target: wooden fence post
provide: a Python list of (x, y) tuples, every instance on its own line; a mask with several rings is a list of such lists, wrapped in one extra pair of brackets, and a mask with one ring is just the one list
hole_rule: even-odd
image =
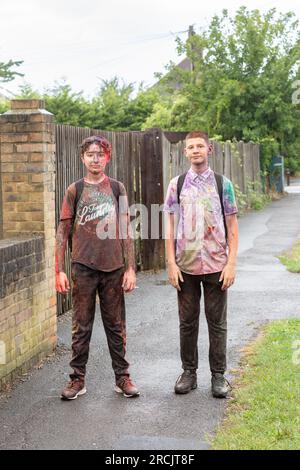
[(142, 137), (141, 160), (141, 199), (143, 204), (147, 207), (148, 213), (148, 240), (142, 240), (142, 268), (145, 270), (152, 269), (156, 270), (164, 268), (165, 264), (165, 256), (164, 243), (162, 231), (162, 215), (160, 215), (159, 226), (159, 239), (151, 239), (151, 231), (152, 227), (151, 222), (151, 205), (156, 204), (161, 205), (164, 197), (163, 190), (163, 165), (162, 142), (162, 133), (161, 129), (150, 129), (145, 131)]

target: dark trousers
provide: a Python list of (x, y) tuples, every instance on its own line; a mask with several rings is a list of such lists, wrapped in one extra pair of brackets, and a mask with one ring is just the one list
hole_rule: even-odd
[(190, 275), (182, 272), (184, 282), (180, 282), (181, 291), (178, 291), (179, 317), (180, 323), (180, 346), (182, 365), (183, 369), (198, 369), (198, 349), (197, 345), (198, 337), (200, 308), (201, 290), (201, 284), (203, 285), (205, 309), (209, 335), (209, 358), (210, 368), (212, 373), (224, 373), (226, 369), (226, 351), (227, 329), (227, 290), (222, 292), (219, 280), (221, 272), (217, 273), (202, 275)]
[(73, 354), (70, 364), (74, 372), (70, 375), (71, 379), (80, 378), (84, 378), (86, 373), (86, 366), (89, 354), (89, 348), (95, 313), (96, 294), (99, 294), (101, 314), (112, 362), (112, 366), (116, 376), (124, 375), (128, 375), (128, 369), (129, 365), (125, 358), (126, 344), (125, 305), (122, 284), (124, 270), (123, 268), (110, 272), (97, 271), (78, 263), (72, 263), (72, 270), (73, 290), (72, 294), (73, 308), (72, 331), (72, 350)]

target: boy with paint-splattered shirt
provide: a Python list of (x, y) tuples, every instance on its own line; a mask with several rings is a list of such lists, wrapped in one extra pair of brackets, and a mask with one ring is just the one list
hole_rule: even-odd
[(185, 152), (191, 166), (186, 174), (172, 179), (169, 185), (165, 201), (164, 210), (167, 214), (167, 243), (168, 273), (170, 282), (178, 291), (180, 330), (180, 344), (183, 373), (178, 378), (175, 385), (175, 393), (187, 393), (197, 387), (198, 350), (197, 345), (199, 323), (201, 288), (202, 283), (204, 293), (205, 311), (208, 324), (210, 345), (209, 354), (210, 367), (212, 375), (212, 393), (214, 397), (222, 398), (227, 396), (230, 386), (224, 375), (226, 369), (227, 303), (227, 289), (234, 283), (238, 241), (237, 210), (232, 183), (225, 177), (214, 173), (208, 166), (208, 160), (212, 147), (207, 134), (199, 130), (187, 134)]
[(129, 365), (126, 359), (126, 329), (124, 292), (130, 292), (135, 288), (136, 282), (133, 240), (130, 231), (126, 192), (123, 184), (108, 177), (104, 172), (111, 157), (112, 146), (103, 136), (92, 136), (85, 138), (81, 145), (81, 159), (86, 171), (86, 177), (68, 186), (63, 202), (56, 237), (56, 290), (62, 294), (67, 293), (70, 287), (69, 281), (64, 271), (64, 256), (67, 242), (72, 233), (72, 279), (73, 283), (72, 296), (73, 315), (72, 320), (72, 358), (70, 365), (73, 371), (70, 375), (70, 380), (62, 391), (61, 398), (65, 400), (73, 400), (86, 393), (85, 377), (95, 313), (96, 296), (99, 296), (101, 313), (115, 375), (115, 391), (127, 397), (135, 397), (139, 395), (139, 391), (131, 379), (128, 371)]

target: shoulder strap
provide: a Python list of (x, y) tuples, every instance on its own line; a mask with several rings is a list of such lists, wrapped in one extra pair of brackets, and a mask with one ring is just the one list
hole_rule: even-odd
[(70, 233), (68, 239), (68, 241), (70, 252), (72, 252), (72, 243), (73, 229), (74, 223), (76, 216), (76, 212), (78, 203), (82, 194), (84, 186), (84, 180), (83, 178), (75, 182), (75, 187), (76, 191), (75, 195), (73, 212), (72, 225)]
[(83, 178), (75, 182), (76, 194), (75, 193), (74, 207), (73, 220), (74, 220), (76, 216), (76, 212), (77, 206), (83, 191), (84, 185), (84, 180)]
[(180, 195), (183, 185), (185, 178), (187, 174), (187, 172), (185, 172), (185, 173), (179, 176), (177, 183), (177, 199), (178, 205), (180, 202)]
[(226, 240), (227, 240), (227, 228), (225, 214), (223, 200), (223, 177), (222, 175), (215, 172), (214, 173), (217, 185), (220, 202), (221, 206), (224, 224)]

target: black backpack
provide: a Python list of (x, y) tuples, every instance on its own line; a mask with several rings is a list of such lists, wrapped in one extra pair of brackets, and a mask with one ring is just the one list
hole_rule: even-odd
[[(227, 227), (226, 223), (224, 207), (223, 202), (223, 177), (222, 175), (215, 172), (214, 171), (214, 175), (216, 180), (218, 191), (221, 206), (224, 224), (226, 241), (227, 239)], [(180, 202), (180, 195), (187, 172), (185, 172), (185, 173), (179, 176), (177, 183), (177, 197), (178, 205)]]
[[(72, 242), (74, 223), (75, 222), (77, 206), (83, 191), (84, 185), (84, 178), (81, 179), (75, 182), (76, 193), (74, 203), (74, 207), (72, 223), (72, 227), (69, 235), (68, 242), (69, 248), (72, 253)], [(118, 181), (117, 181), (113, 179), (109, 178), (109, 181), (114, 195), (117, 201), (117, 208), (119, 203), (120, 189)]]

